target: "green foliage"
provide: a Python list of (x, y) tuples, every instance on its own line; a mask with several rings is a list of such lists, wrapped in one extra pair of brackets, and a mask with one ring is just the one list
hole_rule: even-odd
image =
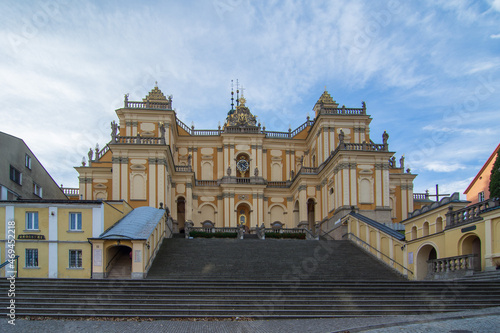
[(288, 233), (270, 232), (266, 232), (265, 235), (266, 238), (285, 239), (306, 239), (306, 234), (304, 233)]
[(489, 188), (490, 196), (490, 198), (500, 198), (500, 148), (497, 153), (496, 160), (494, 164), (491, 172)]
[(198, 231), (191, 231), (189, 234), (190, 237), (197, 238), (236, 238), (238, 233), (234, 232), (217, 232), (213, 233)]

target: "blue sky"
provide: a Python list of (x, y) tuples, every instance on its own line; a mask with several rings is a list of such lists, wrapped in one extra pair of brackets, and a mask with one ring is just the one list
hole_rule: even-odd
[(359, 108), (364, 100), (372, 118), (371, 139), (380, 144), (384, 129), (389, 133), (390, 150), (406, 157), (406, 163), (417, 175), (414, 192), (433, 191), (436, 183), (445, 193), (462, 192), (500, 141), (500, 0), (457, 1), (253, 1), (249, 0), (179, 1), (108, 1), (104, 4), (94, 1), (47, 0), (39, 2), (4, 1), (0, 2), (0, 118), (0, 130), (24, 139), (58, 183), (70, 187), (78, 186), (77, 174), (73, 167), (79, 165), (89, 149), (97, 143), (102, 147), (110, 140), (110, 122), (117, 119), (114, 110), (123, 104), (123, 94), (130, 93), (130, 100), (141, 100), (157, 82), (163, 93), (172, 95), (179, 119), (189, 125), (193, 122), (196, 128), (216, 128), (219, 121), (223, 122), (230, 105), (231, 79), (238, 80), (244, 87), (248, 107), (269, 130), (285, 131), (303, 123), (326, 86), (333, 98), (341, 105)]

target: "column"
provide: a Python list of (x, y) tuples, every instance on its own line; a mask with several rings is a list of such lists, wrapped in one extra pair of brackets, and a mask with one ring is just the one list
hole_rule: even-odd
[(165, 178), (166, 160), (164, 159), (159, 159), (157, 165), (158, 179), (157, 183), (158, 185), (157, 192), (158, 196), (157, 194), (158, 201), (163, 203), (165, 208), (168, 206), (167, 199), (165, 192), (167, 186)]
[(252, 195), (252, 208), (253, 212), (251, 212), (251, 216), (250, 227), (254, 227), (258, 225), (258, 202), (257, 195), (258, 194), (254, 193)]
[(263, 159), (262, 152), (262, 146), (260, 145), (258, 146), (257, 147), (257, 163), (259, 171), (259, 176), (263, 176), (263, 168), (262, 157)]
[(192, 164), (193, 162), (192, 168), (193, 172), (195, 172), (198, 178), (198, 179), (202, 179), (201, 176), (201, 174), (198, 169), (198, 147), (197, 149), (196, 147), (192, 149)]
[(300, 223), (305, 223), (305, 225), (308, 225), (307, 198), (306, 192), (307, 186), (305, 185), (301, 185), (298, 187), (299, 195), (299, 215)]
[(225, 144), (224, 144), (223, 148), (224, 160), (222, 167), (222, 174), (223, 176), (226, 175), (226, 171), (228, 167), (229, 165), (230, 167), (229, 152), (229, 145)]
[(487, 271), (492, 271), (496, 269), (496, 265), (493, 265), (492, 256), (493, 247), (492, 246), (492, 240), (493, 236), (492, 231), (492, 223), (491, 219), (487, 219), (489, 220), (485, 220), (484, 224), (485, 228), (484, 238), (485, 254), (484, 252), (485, 261), (484, 270)]
[(389, 176), (389, 172), (388, 165), (384, 164), (384, 167), (382, 171), (383, 173), (383, 206), (388, 207), (390, 206), (390, 193)]
[[(407, 218), (408, 213), (407, 204), (407, 185), (401, 185), (401, 202), (402, 218), (403, 220)], [(445, 221), (442, 222), (445, 223)], [(444, 225), (443, 228), (444, 230)]]
[(223, 226), (226, 227), (231, 227), (230, 222), (230, 208), (229, 197), (229, 193), (226, 192), (224, 193), (223, 194), (224, 207)]
[(323, 150), (324, 156), (323, 161), (327, 159), (329, 155), (329, 151), (330, 151), (328, 143), (328, 135), (329, 133), (328, 128), (324, 128), (323, 132), (322, 134), (324, 143), (323, 144)]
[(128, 184), (129, 180), (128, 169), (128, 163), (129, 159), (126, 157), (122, 157), (121, 160), (121, 170), (120, 174), (121, 180), (121, 195), (120, 199), (127, 201), (128, 201)]
[(229, 208), (230, 226), (232, 227), (236, 227), (237, 225), (237, 212), (235, 211), (236, 209), (234, 201), (235, 194), (234, 193), (230, 193), (229, 196)]
[(339, 172), (342, 172), (342, 183), (343, 197), (343, 201), (342, 206), (349, 206), (350, 204), (349, 191), (349, 171), (348, 166), (344, 166), (342, 170)]
[(334, 127), (330, 127), (329, 133), (330, 145), (330, 151), (331, 151), (335, 150), (336, 146), (335, 145), (335, 129)]
[(232, 171), (232, 175), (236, 175), (236, 168), (234, 152), (235, 147), (234, 144), (230, 144), (229, 147), (229, 161), (228, 161)]
[(263, 161), (262, 170), (262, 174), (263, 178), (267, 180), (268, 179), (267, 176), (268, 165), (267, 160), (267, 149), (263, 149), (262, 151)]
[(356, 205), (358, 204), (357, 197), (357, 175), (356, 164), (354, 163), (350, 163), (349, 165), (350, 179), (350, 184), (351, 200), (350, 205)]
[(149, 169), (149, 206), (152, 207), (157, 207), (156, 189), (157, 185), (156, 180), (156, 162), (157, 164), (156, 158), (150, 158), (148, 159)]
[(285, 156), (286, 162), (285, 160), (286, 166), (285, 171), (286, 173), (284, 179), (285, 181), (289, 179), (290, 179), (290, 170), (291, 172), (290, 163), (290, 152), (291, 151), (287, 150), (285, 152)]
[(375, 166), (375, 197), (376, 207), (378, 207), (382, 206), (382, 172), (381, 167), (382, 169), (382, 164), (376, 163)]
[(119, 200), (120, 198), (120, 158), (116, 157), (112, 157), (112, 197), (111, 195), (112, 200)]
[[(257, 146), (255, 145), (251, 145), (251, 151), (250, 164), (250, 168), (249, 173), (251, 178), (254, 174), (254, 170), (257, 166)], [(260, 173), (260, 168), (259, 171)]]
[(49, 240), (48, 249), (48, 278), (58, 278), (58, 217), (58, 207), (49, 207), (49, 221), (48, 242)]
[(217, 179), (223, 178), (225, 169), (223, 159), (223, 148), (218, 147), (217, 150)]
[(193, 214), (192, 216), (193, 206), (192, 187), (192, 183), (187, 183), (186, 185), (186, 189), (185, 216), (185, 221), (188, 222), (193, 222)]

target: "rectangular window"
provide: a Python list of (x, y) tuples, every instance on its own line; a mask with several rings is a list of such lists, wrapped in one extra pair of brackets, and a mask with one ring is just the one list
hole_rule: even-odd
[(38, 230), (38, 212), (26, 212), (26, 230)]
[(39, 197), (42, 198), (42, 187), (39, 185), (35, 183), (33, 183), (33, 193)]
[(69, 250), (69, 268), (81, 268), (82, 266), (82, 250)]
[(478, 193), (478, 201), (481, 202), (485, 200), (485, 198), (484, 191), (482, 191)]
[(10, 166), (10, 179), (20, 185), (22, 184), (22, 174), (17, 169), (12, 166)]
[(69, 216), (69, 220), (70, 228), (68, 228), (72, 231), (81, 231), (82, 229), (82, 214), (80, 213), (70, 213)]
[(26, 249), (25, 252), (25, 267), (38, 267), (38, 249)]
[(31, 169), (31, 158), (27, 153), (25, 156), (25, 164), (26, 168)]

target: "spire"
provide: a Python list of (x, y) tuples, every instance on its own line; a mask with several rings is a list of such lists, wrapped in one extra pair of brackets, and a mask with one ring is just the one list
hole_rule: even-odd
[(231, 108), (230, 113), (232, 114), (234, 111), (234, 84), (232, 79), (231, 82)]

